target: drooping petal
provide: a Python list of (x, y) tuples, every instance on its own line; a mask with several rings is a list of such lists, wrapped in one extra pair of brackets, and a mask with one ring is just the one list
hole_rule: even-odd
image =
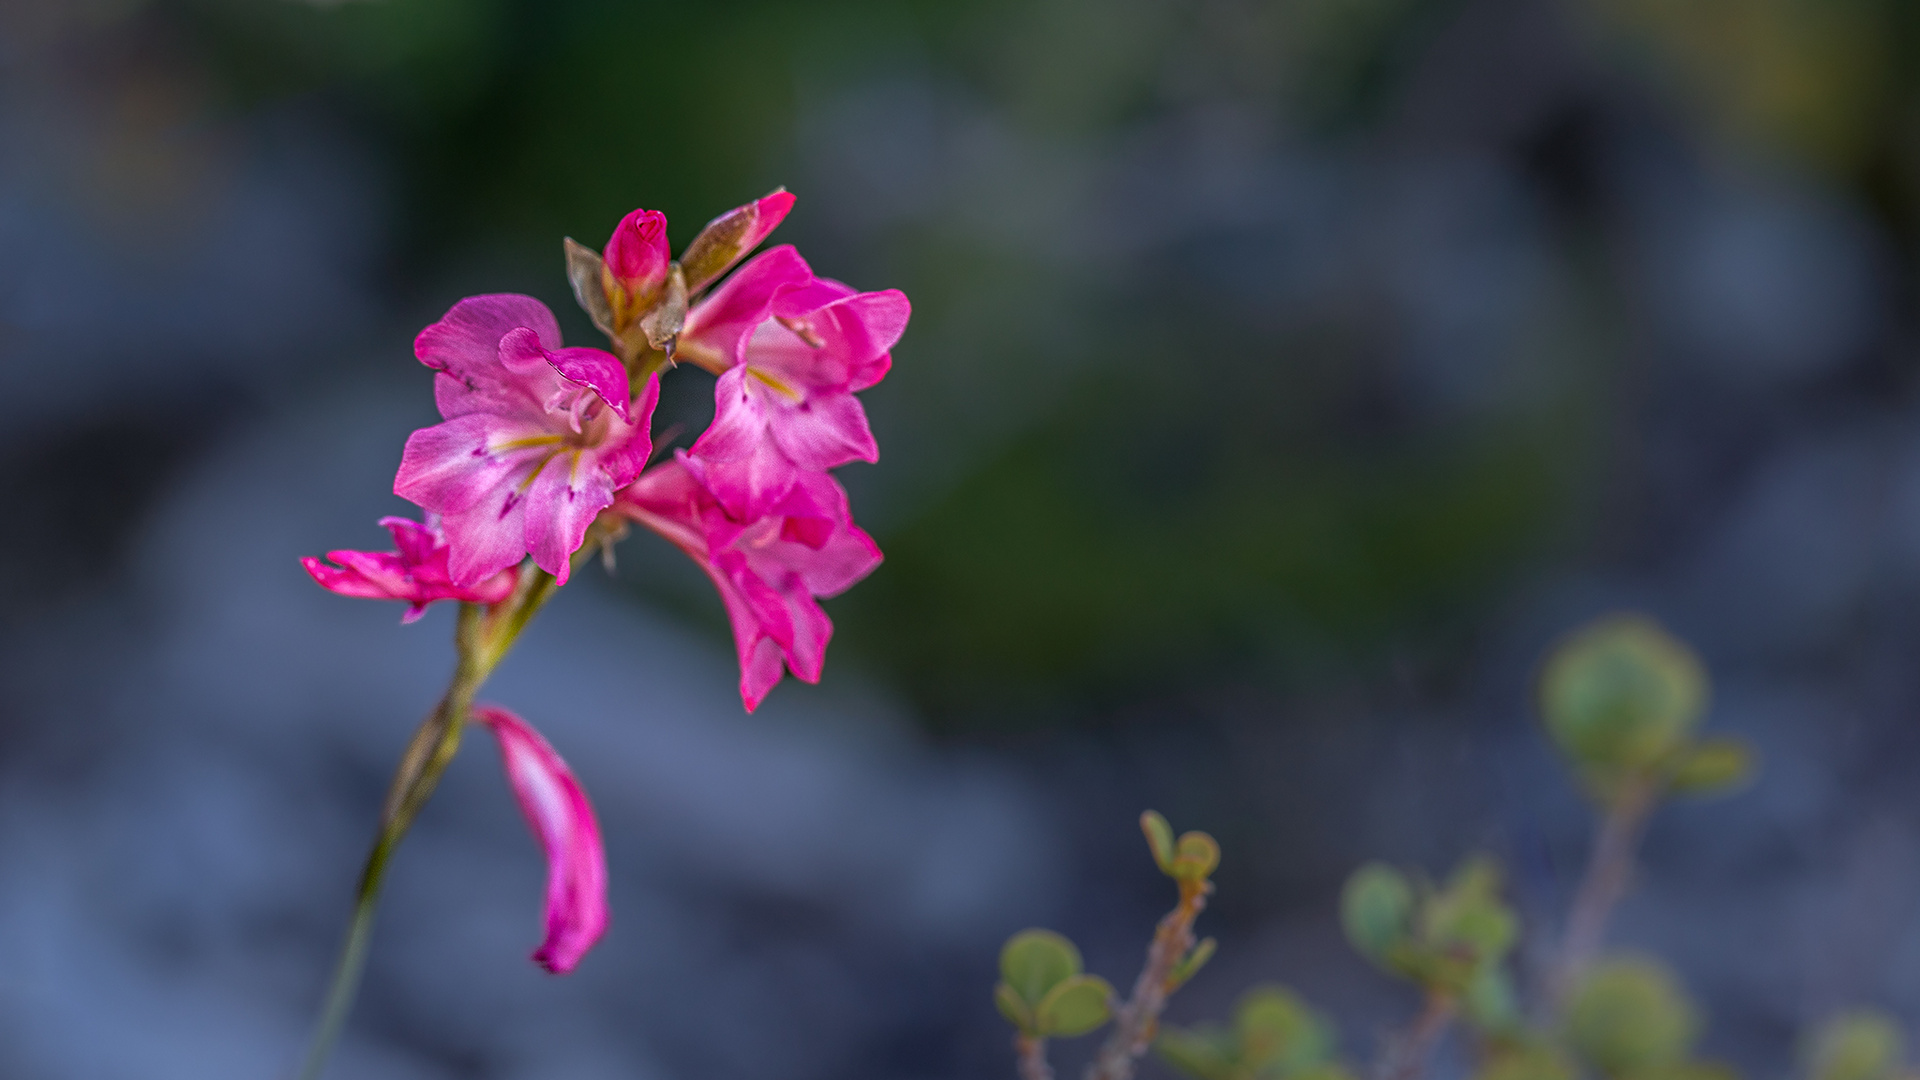
[(513, 590), (516, 575), (506, 570), (463, 587), (452, 583), (448, 568), (449, 549), (444, 538), (433, 525), (390, 516), (380, 522), (395, 537), (396, 552), (332, 551), (326, 555), (333, 565), (313, 557), (302, 558), (301, 563), (319, 585), (342, 596), (406, 601), (410, 606), (402, 622), (414, 622), (432, 602), (449, 599), (480, 603), (495, 603), (506, 598)]
[(513, 713), (497, 706), (477, 705), (471, 717), (489, 728), (498, 741), (509, 783), (547, 857), (549, 868), (545, 913), (545, 938), (531, 958), (554, 974), (570, 973), (603, 933), (609, 920), (606, 861), (599, 825), (588, 798), (566, 764), (541, 735)]

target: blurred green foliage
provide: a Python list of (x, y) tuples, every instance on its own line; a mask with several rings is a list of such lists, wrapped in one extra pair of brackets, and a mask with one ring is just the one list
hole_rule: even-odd
[(1500, 966), (1518, 937), (1518, 919), (1499, 896), (1501, 874), (1495, 861), (1480, 856), (1464, 862), (1439, 886), (1378, 863), (1366, 865), (1350, 877), (1342, 895), (1341, 920), (1354, 949), (1384, 970), (1418, 984), (1429, 992), (1472, 1001), (1494, 1022), (1500, 1022), (1512, 1008)]
[(1029, 1037), (1074, 1037), (1091, 1031), (1106, 1023), (1113, 988), (1100, 977), (1083, 975), (1080, 952), (1068, 939), (1050, 931), (1034, 929), (1015, 934), (1003, 948), (1000, 964), (1002, 978), (995, 991), (995, 1001), (1003, 1016)]
[(1211, 1025), (1164, 1029), (1155, 1044), (1156, 1053), (1177, 1069), (1200, 1080), (1343, 1080), (1350, 1075), (1337, 1060), (1337, 1034), (1332, 1024), (1285, 986), (1262, 986), (1246, 992), (1237, 1005), (1231, 1026)]
[(1813, 1034), (1807, 1049), (1807, 1072), (1810, 1080), (1897, 1080), (1904, 1075), (1904, 1040), (1898, 1027), (1888, 1016), (1872, 1011), (1859, 1011), (1832, 1017)]

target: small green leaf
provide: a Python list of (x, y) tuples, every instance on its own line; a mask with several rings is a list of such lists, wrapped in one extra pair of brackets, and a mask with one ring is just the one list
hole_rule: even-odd
[(1378, 963), (1384, 963), (1390, 951), (1407, 939), (1413, 907), (1413, 893), (1405, 877), (1385, 864), (1371, 863), (1362, 867), (1349, 878), (1342, 892), (1340, 913), (1343, 928), (1351, 944), (1364, 956)]
[(1155, 811), (1150, 810), (1142, 814), (1140, 823), (1156, 862), (1163, 872), (1170, 873), (1175, 851), (1175, 837), (1170, 825), (1164, 817)]
[(1578, 1080), (1579, 1072), (1564, 1052), (1548, 1043), (1535, 1041), (1515, 1044), (1499, 1044), (1489, 1053), (1473, 1076), (1473, 1080)]
[(1190, 881), (1203, 881), (1217, 868), (1220, 858), (1220, 850), (1217, 842), (1206, 832), (1190, 831), (1179, 838), (1171, 864), (1167, 872), (1176, 879)]
[(1043, 929), (1029, 929), (1014, 935), (1003, 948), (1000, 962), (1001, 978), (1031, 1007), (1035, 1007), (1061, 981), (1081, 973), (1082, 961), (1077, 948), (1062, 935)]
[(1334, 1035), (1331, 1025), (1291, 990), (1277, 985), (1254, 988), (1241, 998), (1235, 1012), (1235, 1030), (1239, 1045), (1239, 1061), (1245, 1068), (1258, 1072), (1273, 1070), (1285, 1075), (1330, 1061), (1334, 1051)]
[(1571, 636), (1550, 655), (1540, 679), (1540, 707), (1548, 732), (1583, 774), (1644, 770), (1653, 766), (1680, 745), (1702, 718), (1708, 695), (1708, 677), (1695, 652), (1644, 615), (1617, 615), (1595, 621)]
[(1113, 989), (1105, 980), (1097, 976), (1075, 975), (1059, 982), (1042, 999), (1035, 1011), (1036, 1024), (1041, 1035), (1049, 1037), (1073, 1037), (1085, 1034), (1106, 1023), (1109, 1018)]
[(1745, 742), (1729, 738), (1702, 739), (1681, 753), (1673, 765), (1669, 782), (1672, 790), (1680, 794), (1705, 795), (1721, 793), (1740, 786), (1750, 780), (1755, 770), (1755, 755)]
[(1510, 978), (1504, 969), (1496, 964), (1489, 964), (1481, 967), (1472, 978), (1466, 989), (1463, 1011), (1470, 1022), (1484, 1032), (1506, 1033), (1517, 1030), (1522, 1025), (1522, 1018), (1516, 994)]
[(568, 237), (563, 239), (567, 276), (576, 300), (592, 321), (594, 326), (609, 337), (614, 337), (613, 314), (603, 287), (603, 263), (601, 255)]
[(1235, 1046), (1233, 1035), (1215, 1024), (1191, 1029), (1163, 1028), (1154, 1045), (1159, 1056), (1175, 1069), (1199, 1080), (1244, 1080), (1236, 1065)]
[(1168, 985), (1169, 992), (1185, 984), (1211, 959), (1217, 948), (1217, 941), (1210, 937), (1198, 942), (1191, 951), (1176, 964), (1169, 976)]
[(1900, 1073), (1904, 1052), (1903, 1040), (1898, 1027), (1887, 1016), (1871, 1011), (1861, 1011), (1833, 1017), (1820, 1027), (1808, 1047), (1808, 1070), (1813, 1080), (1893, 1080)]
[(996, 1005), (1003, 1016), (1020, 1031), (1031, 1036), (1037, 1033), (1032, 1010), (1016, 991), (1007, 982), (998, 982), (995, 987), (994, 996)]
[(1689, 1052), (1698, 1027), (1697, 1013), (1669, 972), (1657, 962), (1646, 958), (1615, 958), (1598, 963), (1577, 986), (1566, 1013), (1566, 1035), (1571, 1046), (1600, 1071), (1611, 1076), (1637, 1075), (1681, 1064)]

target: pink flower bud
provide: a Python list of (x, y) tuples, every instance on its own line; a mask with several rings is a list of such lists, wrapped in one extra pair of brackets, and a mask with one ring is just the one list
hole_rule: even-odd
[(796, 198), (781, 187), (766, 196), (721, 215), (710, 222), (687, 248), (682, 260), (689, 292), (696, 293), (715, 280), (737, 261), (761, 243), (787, 215)]
[(659, 211), (636, 209), (623, 218), (608, 241), (603, 254), (608, 282), (609, 300), (614, 310), (616, 325), (622, 325), (644, 314), (658, 297), (667, 277), (671, 255), (664, 214)]
[(472, 719), (490, 728), (498, 742), (510, 785), (550, 862), (545, 914), (546, 936), (531, 958), (554, 974), (568, 974), (600, 937), (608, 924), (606, 860), (599, 827), (588, 799), (563, 760), (537, 731), (511, 712), (497, 706), (479, 705), (472, 710)]

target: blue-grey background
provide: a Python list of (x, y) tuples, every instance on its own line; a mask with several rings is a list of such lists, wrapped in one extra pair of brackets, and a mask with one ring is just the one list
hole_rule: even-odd
[[(333, 598), (306, 580), (298, 556), (376, 544), (403, 438), (436, 418), (411, 336), (467, 292), (530, 291), (591, 340), (564, 287), (559, 237), (595, 244), (636, 204), (666, 210), (681, 244), (710, 216), (784, 183), (801, 199), (782, 231), (824, 274), (910, 294), (916, 313), (888, 381), (865, 396), (885, 456), (843, 473), (888, 562), (829, 610), (839, 627), (820, 688), (789, 682), (744, 717), (718, 600), (674, 551), (644, 536), (564, 590), (486, 692), (544, 729), (600, 806), (612, 859), (614, 928), (574, 977), (553, 980), (532, 966), (544, 870), (483, 739), (470, 744), (398, 858), (364, 995), (333, 1075), (361, 1078), (954, 1078), (1010, 1075), (1005, 1031), (988, 997), (999, 942), (1036, 923), (1074, 936), (1094, 970), (1126, 984), (1170, 891), (1146, 861), (1133, 820), (1148, 805), (1222, 838), (1217, 960), (1173, 1006), (1173, 1021), (1221, 1015), (1247, 985), (1281, 979), (1335, 1013), (1357, 1061), (1414, 1003), (1347, 953), (1332, 917), (1340, 879), (1371, 855), (1439, 872), (1471, 850), (1501, 855), (1533, 934), (1550, 934), (1584, 855), (1585, 813), (1541, 743), (1527, 701), (1537, 656), (1570, 625), (1621, 606), (1648, 609), (1702, 649), (1717, 679), (1711, 726), (1756, 742), (1766, 773), (1745, 795), (1663, 811), (1614, 940), (1667, 954), (1711, 1016), (1704, 1049), (1762, 1076), (1788, 1076), (1798, 1030), (1844, 1004), (1871, 1004), (1920, 1022), (1920, 318), (1920, 20), (1898, 0), (1663, 5), (1632, 0), (1068, 0), (625, 3), (612, 0), (5, 0), (0, 29), (0, 1075), (31, 1079), (260, 1080), (284, 1074), (304, 1045), (390, 766), (449, 671), (449, 612), (400, 628), (397, 607)], [(661, 417), (699, 430), (711, 381), (690, 369), (672, 376)]]

